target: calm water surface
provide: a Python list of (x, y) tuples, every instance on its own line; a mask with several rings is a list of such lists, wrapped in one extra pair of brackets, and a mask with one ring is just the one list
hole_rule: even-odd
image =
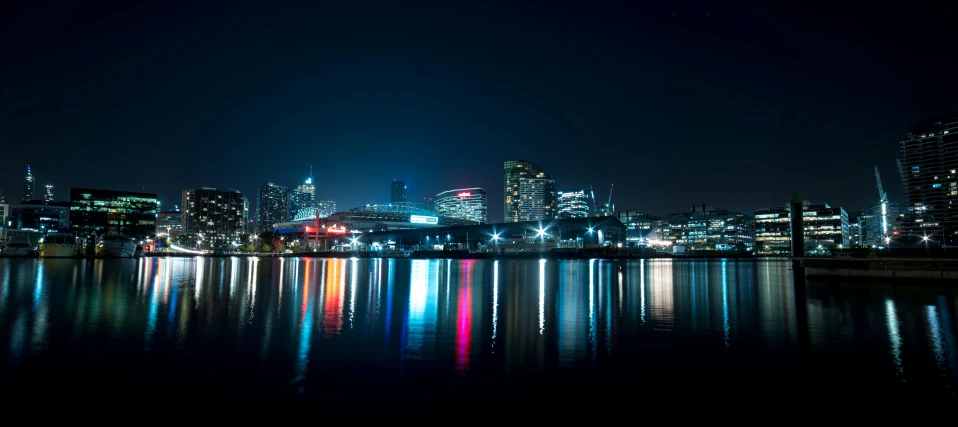
[(93, 392), (120, 396), (132, 393), (170, 392), (334, 400), (348, 402), (379, 400), (548, 398), (575, 401), (674, 392), (690, 396), (893, 396), (952, 397), (958, 384), (958, 344), (956, 340), (958, 293), (954, 286), (895, 286), (808, 282), (797, 286), (789, 263), (772, 261), (629, 261), (257, 259), (147, 258), (136, 260), (0, 260), (0, 387), (7, 391), (77, 394)]

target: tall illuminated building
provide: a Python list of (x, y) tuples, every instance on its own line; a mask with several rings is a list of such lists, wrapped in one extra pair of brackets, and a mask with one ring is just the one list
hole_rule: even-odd
[(315, 207), (315, 186), (312, 181), (312, 177), (309, 177), (301, 184), (289, 192), (287, 221), (296, 217), (300, 210)]
[(35, 200), (34, 193), (34, 177), (32, 173), (30, 165), (27, 165), (27, 175), (25, 176), (24, 189), (24, 195), (22, 201), (25, 202)]
[(576, 190), (558, 191), (557, 196), (557, 216), (560, 218), (580, 218), (589, 216), (589, 195), (581, 189)]
[(289, 205), (290, 191), (288, 188), (271, 183), (267, 183), (261, 187), (258, 194), (257, 217), (257, 232), (264, 232), (271, 231), (273, 224), (288, 220), (289, 216)]
[(539, 209), (554, 216), (556, 209), (554, 180), (551, 185), (551, 196), (546, 181), (537, 183), (527, 182), (527, 195), (534, 196), (537, 191), (541, 191), (540, 198), (522, 199), (521, 193), (521, 179), (534, 179), (551, 181), (550, 176), (541, 168), (531, 162), (520, 160), (509, 160), (504, 162), (504, 222), (517, 222), (522, 220), (521, 212), (522, 204), (526, 205), (525, 210), (527, 214)]
[(301, 184), (296, 188), (300, 193), (309, 194), (309, 204), (312, 206), (315, 202), (315, 187), (312, 176), (312, 170), (310, 176)]
[(51, 184), (46, 184), (45, 187), (44, 201), (49, 203), (54, 201), (54, 186)]
[(902, 233), (923, 237), (927, 236), (931, 239), (944, 244), (954, 244), (958, 239), (958, 111), (924, 119), (915, 124), (900, 143), (897, 160), (905, 195), (906, 202), (902, 209), (905, 218), (900, 225)]
[(537, 178), (520, 178), (519, 187), (519, 195), (520, 199), (519, 208), (519, 220), (524, 221), (547, 220), (555, 218), (557, 205), (556, 198), (555, 181), (551, 179)]
[(245, 198), (240, 191), (233, 190), (221, 190), (205, 188), (182, 190), (182, 232), (187, 235), (194, 236), (202, 236), (205, 241), (217, 241), (228, 244), (241, 238), (246, 229), (245, 218)]
[(436, 197), (434, 204), (435, 209), (440, 217), (463, 219), (484, 223), (488, 223), (487, 212), (487, 195), (485, 190), (481, 188), (467, 188), (465, 189), (459, 189), (449, 190), (439, 193)]
[(116, 233), (125, 234), (134, 238), (140, 239), (156, 234), (156, 220), (159, 204), (156, 194), (82, 188), (71, 188), (69, 221), (71, 230), (81, 236), (87, 237), (93, 234), (101, 236), (105, 233)]
[(402, 203), (407, 201), (406, 193), (406, 187), (403, 181), (399, 181), (395, 180), (391, 184), (391, 203)]

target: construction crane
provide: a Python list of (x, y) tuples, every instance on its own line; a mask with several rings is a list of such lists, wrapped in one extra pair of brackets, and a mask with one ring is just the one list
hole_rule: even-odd
[(611, 200), (612, 200), (612, 195), (614, 188), (614, 182), (610, 187), (610, 191), (608, 199), (605, 210), (608, 215), (612, 215), (613, 213), (613, 208)]
[(595, 196), (593, 187), (592, 186), (590, 182), (590, 195), (592, 202), (592, 215), (597, 216), (598, 216), (598, 213), (597, 209)]
[(888, 202), (887, 194), (883, 189), (878, 168), (874, 167), (878, 191), (880, 196), (881, 214), (882, 240), (887, 243), (888, 233), (887, 208)]

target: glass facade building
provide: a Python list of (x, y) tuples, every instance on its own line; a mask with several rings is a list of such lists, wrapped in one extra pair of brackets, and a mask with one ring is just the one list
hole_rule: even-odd
[(958, 244), (958, 111), (947, 114), (922, 120), (914, 126), (899, 145), (899, 151), (897, 160), (905, 195), (906, 203), (903, 207), (904, 218), (900, 226), (902, 233), (920, 236), (928, 236), (932, 239), (948, 245)]
[(50, 202), (54, 202), (55, 197), (54, 196), (54, 186), (51, 184), (46, 184), (45, 187), (44, 201), (49, 203)]
[(560, 218), (579, 218), (588, 217), (590, 212), (589, 205), (589, 195), (581, 189), (573, 190), (557, 191), (557, 216)]
[(61, 232), (68, 232), (70, 228), (70, 202), (52, 202), (32, 201), (30, 202), (12, 206), (12, 215), (11, 228), (36, 231), (42, 234)]
[(82, 188), (71, 188), (70, 199), (70, 225), (72, 230), (82, 237), (87, 237), (94, 233), (98, 236), (109, 232), (125, 234), (134, 238), (144, 238), (156, 233), (156, 218), (158, 203), (157, 194)]
[(537, 178), (520, 178), (519, 183), (519, 217), (520, 221), (536, 221), (549, 220), (555, 218), (557, 203), (555, 181), (551, 179)]
[[(530, 162), (522, 160), (510, 160), (504, 162), (504, 222), (517, 222), (521, 220), (521, 208), (523, 204), (523, 200), (520, 193), (521, 179), (526, 178), (534, 178), (538, 179), (551, 180), (550, 176), (540, 167)], [(555, 197), (554, 181), (552, 184), (552, 199), (531, 200), (538, 205), (548, 206), (550, 213), (554, 214), (556, 210), (557, 205)], [(526, 209), (528, 213), (532, 208), (528, 205)], [(543, 197), (548, 196), (543, 193)], [(530, 201), (526, 199), (526, 204)]]
[(228, 243), (237, 241), (245, 235), (247, 222), (245, 206), (245, 198), (240, 191), (232, 190), (218, 190), (214, 188), (184, 189), (182, 195), (182, 233), (191, 236), (202, 236), (203, 240), (213, 242), (218, 241)]
[(487, 212), (487, 195), (485, 190), (481, 188), (467, 188), (461, 189), (447, 190), (437, 195), (434, 204), (436, 213), (442, 217), (464, 219), (484, 223), (488, 223)]
[[(840, 207), (834, 208), (826, 204), (813, 204), (803, 201), (803, 228), (805, 239), (805, 245), (814, 249), (820, 246), (825, 250), (840, 245), (847, 247), (850, 243), (850, 231), (847, 211)], [(773, 252), (785, 252), (790, 250), (790, 207), (787, 205), (758, 210), (755, 213), (755, 241), (761, 250)]]
[[(663, 228), (663, 240), (671, 242), (675, 245), (681, 245), (692, 250), (730, 250), (741, 244), (747, 249), (751, 249), (755, 239), (754, 235), (755, 225), (753, 219), (742, 213), (735, 212), (704, 205), (694, 206), (690, 212), (672, 213), (667, 215), (665, 221), (668, 225)], [(651, 219), (648, 226), (652, 226)]]
[(268, 232), (272, 230), (273, 224), (286, 221), (289, 217), (289, 200), (290, 192), (288, 188), (276, 185), (272, 183), (268, 183), (260, 188), (258, 196), (257, 215), (257, 232)]

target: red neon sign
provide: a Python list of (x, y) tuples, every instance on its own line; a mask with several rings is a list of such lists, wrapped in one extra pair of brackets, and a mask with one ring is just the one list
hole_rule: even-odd
[(471, 193), (469, 192), (462, 192), (458, 194), (458, 197), (467, 197), (471, 195)]
[(328, 229), (327, 227), (327, 234), (346, 234), (347, 230), (344, 228), (333, 227), (329, 227)]

